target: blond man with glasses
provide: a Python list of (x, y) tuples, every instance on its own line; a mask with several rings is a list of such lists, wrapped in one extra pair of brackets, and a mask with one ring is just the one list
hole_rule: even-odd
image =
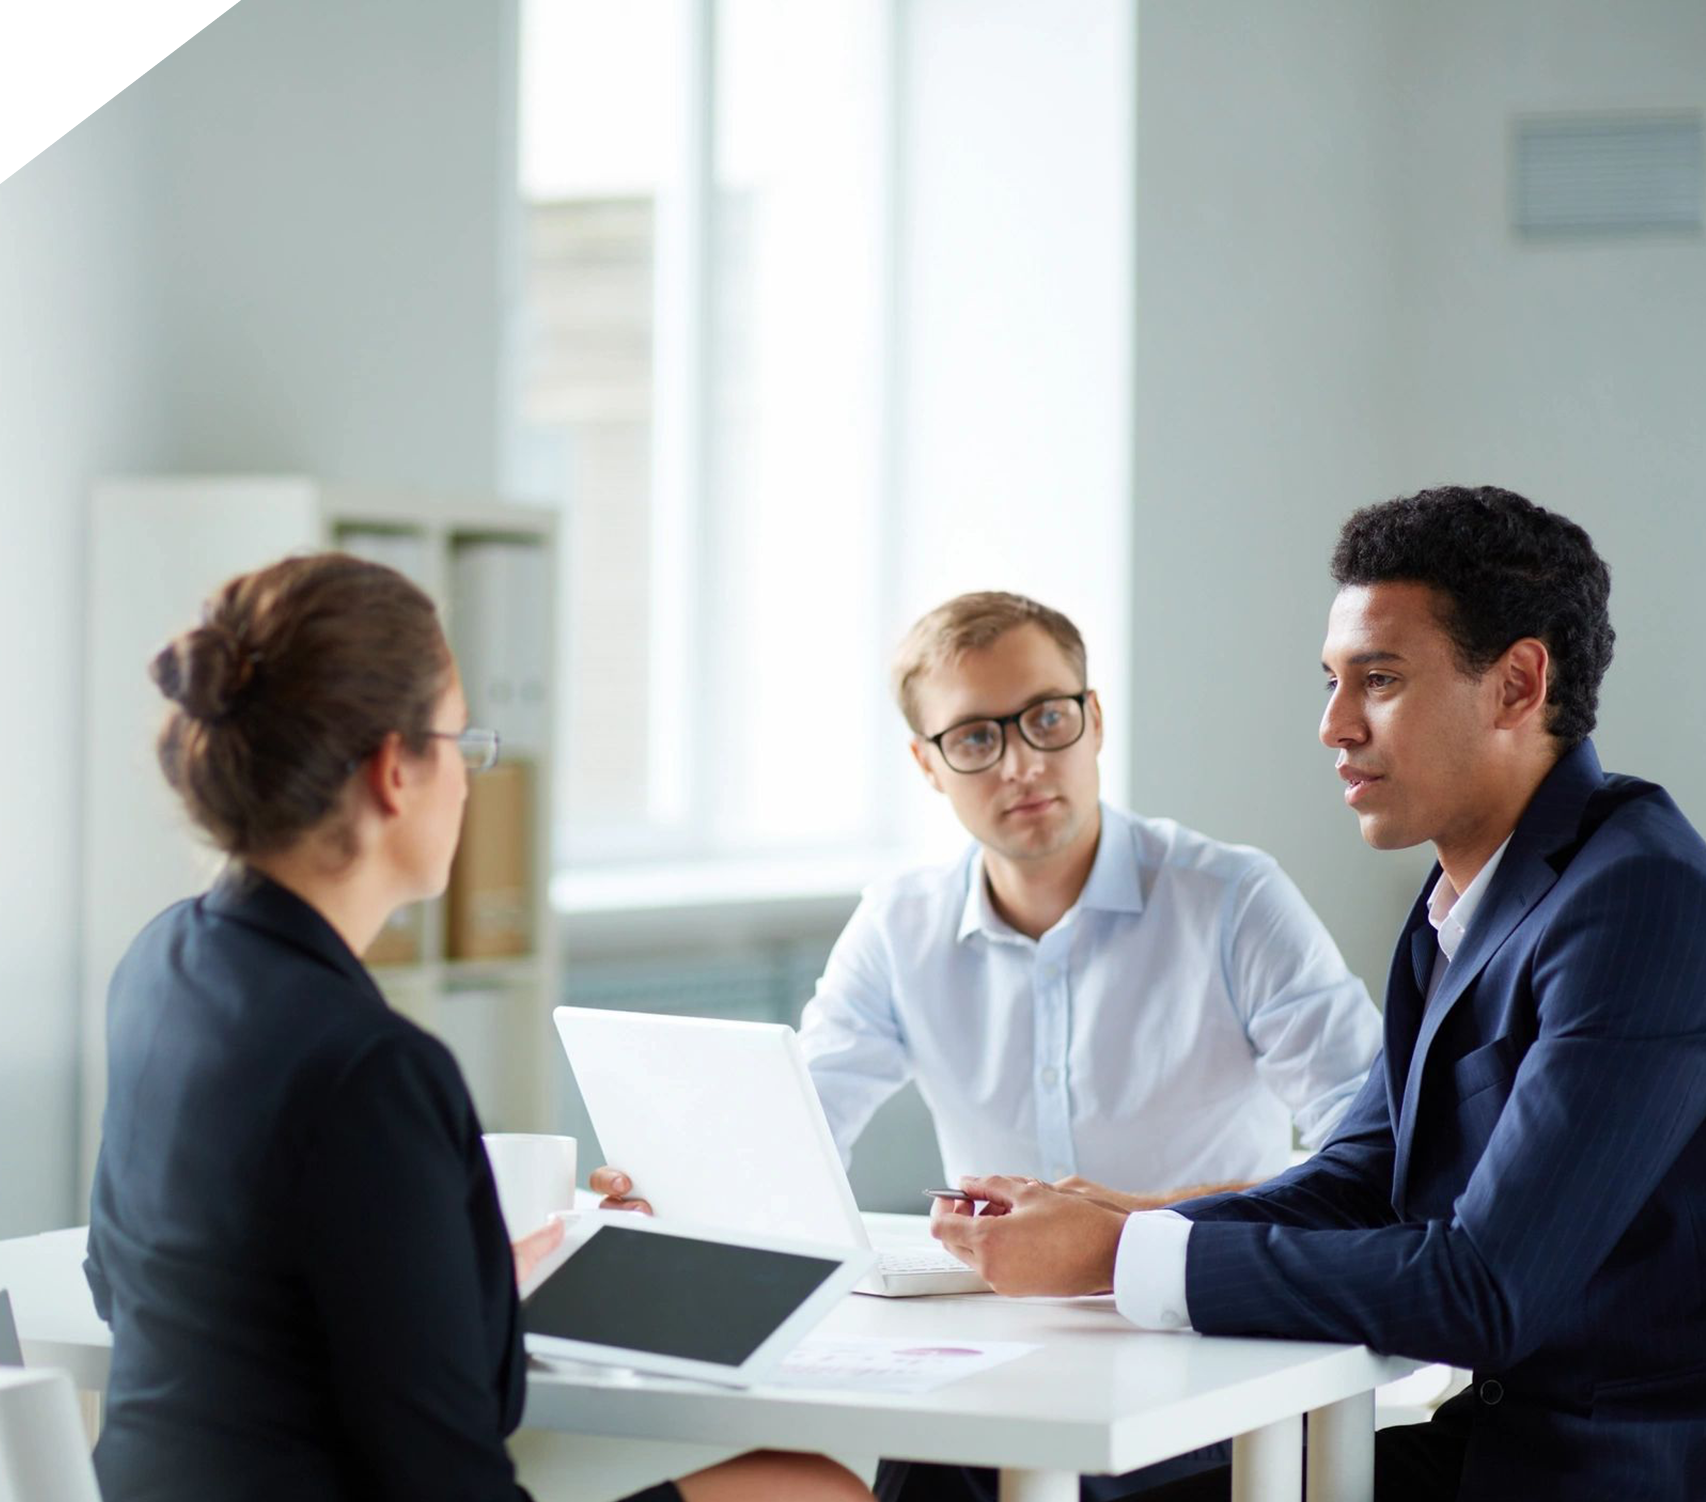
[[(950, 804), (973, 841), (952, 864), (908, 872), (871, 887), (835, 947), (802, 1022), (803, 1049), (844, 1161), (879, 1105), (912, 1079), (930, 1108), (949, 1184), (989, 1171), (1040, 1179), (1129, 1212), (1258, 1182), (1287, 1167), (1294, 1129), (1307, 1148), (1320, 1147), (1360, 1089), (1380, 1045), (1380, 1017), (1318, 918), (1270, 856), (1105, 804), (1098, 798), (1103, 716), (1080, 633), (1063, 614), (1020, 595), (983, 591), (954, 598), (919, 619), (898, 648), (892, 680), (920, 773)], [(883, 1462), (875, 1485), (879, 1502), (995, 1502), (995, 1474), (980, 1469)], [(1225, 1461), (1223, 1444), (1127, 1476), (1082, 1478), (1085, 1502), (1122, 1498)]]
[(893, 684), (922, 776), (948, 800), (974, 842), (952, 865), (907, 872), (871, 888), (837, 944), (801, 1025), (804, 1050), (844, 1158), (879, 1105), (911, 1078), (931, 1109), (948, 1178), (994, 1170), (1090, 1189), (1138, 1209), (1263, 1179), (1287, 1166), (1294, 1127), (1305, 1146), (1320, 1146), (1360, 1086), (1379, 1046), (1380, 1018), (1319, 920), (1273, 859), (1251, 848), (1219, 843), (1165, 819), (1141, 817), (1100, 802), (1097, 758), (1103, 739), (1103, 704), (1088, 683), (1085, 643), (1065, 615), (1017, 594), (963, 594), (923, 616), (898, 648)]

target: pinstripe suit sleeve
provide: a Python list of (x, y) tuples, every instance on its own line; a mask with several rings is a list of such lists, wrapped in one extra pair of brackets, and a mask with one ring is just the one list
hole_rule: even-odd
[[(1366, 1205), (1362, 1178), (1349, 1198), (1310, 1165), (1250, 1197), (1182, 1207), (1194, 1220), (1186, 1263), (1190, 1321), (1200, 1331), (1365, 1342), (1380, 1350), (1486, 1369), (1508, 1367), (1538, 1345), (1635, 1221), (1706, 1113), (1706, 874), (1694, 860), (1662, 851), (1626, 853), (1583, 880), (1534, 941), (1529, 973), (1537, 1032), (1518, 1069), (1505, 1107), (1448, 1220), (1344, 1228)], [(1322, 1156), (1354, 1138), (1363, 1167), (1373, 1169), (1360, 1133), (1372, 1129), (1373, 1103), (1366, 1089), (1340, 1137)], [(1309, 1200), (1325, 1188), (1331, 1210)]]

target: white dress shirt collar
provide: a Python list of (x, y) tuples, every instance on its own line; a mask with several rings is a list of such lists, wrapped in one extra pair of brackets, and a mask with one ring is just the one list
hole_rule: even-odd
[[(1122, 855), (1117, 838), (1109, 838), (1110, 818), (1106, 805), (1099, 807), (1101, 833), (1092, 869), (1077, 900), (1058, 923), (1067, 924), (1081, 909), (1138, 914), (1144, 905), (1138, 870), (1127, 852)], [(1033, 942), (1013, 928), (996, 911), (989, 888), (981, 846), (974, 849), (967, 863), (967, 891), (956, 939), (961, 942), (977, 932), (998, 940)]]
[(1453, 959), (1465, 936), (1510, 842), (1511, 835), (1505, 839), (1476, 875), (1462, 894), (1458, 894), (1443, 869), (1428, 898), (1428, 920), (1437, 933), (1439, 948), (1448, 963)]

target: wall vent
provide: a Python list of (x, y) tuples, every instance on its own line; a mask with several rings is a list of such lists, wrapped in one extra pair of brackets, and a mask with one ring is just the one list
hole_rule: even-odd
[(1515, 229), (1525, 237), (1548, 238), (1657, 233), (1700, 232), (1706, 191), (1706, 148), (1703, 144), (1703, 119), (1700, 111), (1554, 115), (1519, 118), (1515, 123), (1512, 206)]

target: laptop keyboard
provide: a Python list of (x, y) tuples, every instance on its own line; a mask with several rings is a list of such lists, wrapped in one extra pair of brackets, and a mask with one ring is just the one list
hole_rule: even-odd
[(882, 1275), (957, 1272), (968, 1272), (967, 1265), (949, 1251), (932, 1246), (914, 1249), (892, 1250), (881, 1250), (878, 1255), (878, 1272)]

